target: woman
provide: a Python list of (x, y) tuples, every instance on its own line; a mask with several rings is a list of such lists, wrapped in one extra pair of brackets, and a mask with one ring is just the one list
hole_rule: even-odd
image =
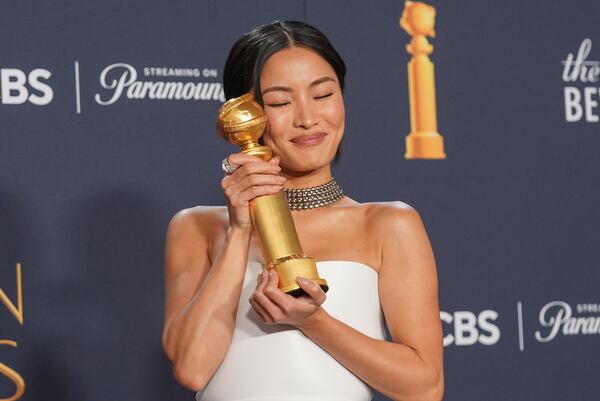
[[(277, 156), (267, 162), (240, 153), (229, 155), (224, 163), (227, 172), (221, 183), (228, 207), (197, 207), (180, 211), (170, 222), (166, 243), (166, 303), (163, 345), (177, 379), (183, 386), (198, 392), (197, 398), (208, 401), (261, 400), (371, 400), (370, 386), (396, 400), (441, 400), (443, 391), (443, 347), (438, 305), (436, 268), (428, 238), (417, 211), (402, 202), (360, 204), (343, 195), (332, 178), (330, 164), (336, 156), (344, 130), (344, 109), (343, 96), (345, 65), (325, 36), (306, 23), (289, 21), (262, 25), (240, 38), (232, 48), (224, 70), (224, 85), (226, 98), (238, 97), (250, 90), (263, 106), (269, 122), (263, 140)], [(248, 211), (249, 202), (257, 196), (310, 187), (327, 186), (338, 196), (328, 196), (322, 207), (291, 211), (305, 253), (318, 261), (319, 275), (327, 280), (331, 288), (326, 295), (317, 284), (300, 276), (296, 281), (307, 294), (295, 299), (277, 288), (278, 276), (265, 270)], [(382, 310), (393, 341), (385, 341), (381, 312)]]

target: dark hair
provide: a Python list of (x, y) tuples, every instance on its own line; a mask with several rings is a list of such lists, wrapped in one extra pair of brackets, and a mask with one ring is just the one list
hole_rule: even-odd
[[(239, 38), (234, 44), (229, 53), (223, 72), (223, 88), (226, 99), (238, 97), (252, 90), (254, 97), (261, 105), (263, 104), (260, 86), (260, 75), (265, 64), (270, 57), (277, 52), (286, 48), (297, 46), (305, 47), (314, 51), (329, 63), (335, 72), (343, 94), (346, 69), (345, 63), (326, 36), (313, 26), (301, 21), (274, 21), (270, 23), (259, 26)], [(338, 161), (340, 154), (339, 147), (333, 162)]]
[(340, 86), (343, 92), (346, 69), (345, 64), (326, 36), (317, 29), (306, 23), (298, 21), (274, 21), (270, 23), (259, 26), (239, 38), (231, 49), (223, 71), (223, 81), (225, 97), (228, 99), (241, 96), (252, 89), (254, 97), (262, 104), (262, 100), (260, 88), (260, 74), (267, 60), (278, 51), (295, 46), (300, 46), (308, 48), (316, 52), (330, 64), (336, 73)]

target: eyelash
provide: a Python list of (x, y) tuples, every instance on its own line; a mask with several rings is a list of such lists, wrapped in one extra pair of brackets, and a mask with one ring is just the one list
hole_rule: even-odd
[(286, 105), (290, 103), (288, 102), (284, 102), (286, 103), (281, 103), (267, 104), (267, 106), (272, 107), (281, 107)]
[(315, 97), (315, 99), (319, 99), (317, 100), (323, 99), (329, 97), (333, 95), (333, 92), (320, 96)]
[[(285, 102), (281, 103), (277, 103), (267, 104), (269, 107), (281, 107), (286, 105), (290, 103), (291, 102)], [(316, 100), (320, 100), (331, 96), (333, 95), (333, 92), (324, 95), (315, 97)]]

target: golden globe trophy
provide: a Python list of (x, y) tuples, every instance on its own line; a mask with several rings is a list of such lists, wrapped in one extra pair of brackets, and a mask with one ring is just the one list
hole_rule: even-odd
[(442, 159), (446, 158), (444, 151), (444, 138), (438, 133), (434, 73), (434, 67), (428, 56), (433, 52), (433, 47), (428, 41), (426, 36), (435, 37), (435, 8), (422, 2), (406, 1), (404, 10), (400, 19), (400, 27), (412, 36), (412, 42), (406, 46), (407, 53), (414, 55), (408, 64), (408, 74), (410, 109), (411, 132), (406, 138), (406, 159)]
[[(273, 269), (277, 272), (279, 279), (279, 289), (291, 295), (297, 297), (304, 293), (295, 280), (299, 275), (317, 282), (324, 291), (328, 290), (327, 282), (318, 276), (315, 260), (303, 254), (285, 194), (283, 190), (276, 194), (259, 196), (250, 202), (250, 214), (257, 234), (267, 270)], [(258, 157), (265, 161), (271, 160), (272, 154), (271, 149), (258, 143), (266, 127), (267, 120), (262, 107), (253, 99), (252, 94), (248, 93), (240, 97), (231, 99), (223, 104), (217, 115), (217, 130), (220, 135), (229, 142), (240, 147), (242, 153)]]

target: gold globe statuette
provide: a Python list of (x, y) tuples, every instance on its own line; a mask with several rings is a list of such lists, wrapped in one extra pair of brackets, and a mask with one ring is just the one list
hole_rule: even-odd
[[(252, 200), (249, 207), (252, 221), (257, 234), (267, 270), (274, 269), (278, 275), (279, 281), (278, 287), (284, 292), (296, 297), (304, 293), (295, 280), (299, 276), (316, 281), (325, 292), (329, 289), (326, 280), (319, 277), (315, 260), (305, 255), (301, 247), (285, 194), (282, 190), (276, 194), (259, 196)], [(266, 128), (267, 120), (263, 110), (250, 93), (231, 99), (223, 104), (217, 115), (217, 131), (224, 139), (233, 144), (241, 147), (241, 152), (250, 155), (258, 157), (265, 161), (271, 160), (272, 154), (271, 148), (257, 143)]]

